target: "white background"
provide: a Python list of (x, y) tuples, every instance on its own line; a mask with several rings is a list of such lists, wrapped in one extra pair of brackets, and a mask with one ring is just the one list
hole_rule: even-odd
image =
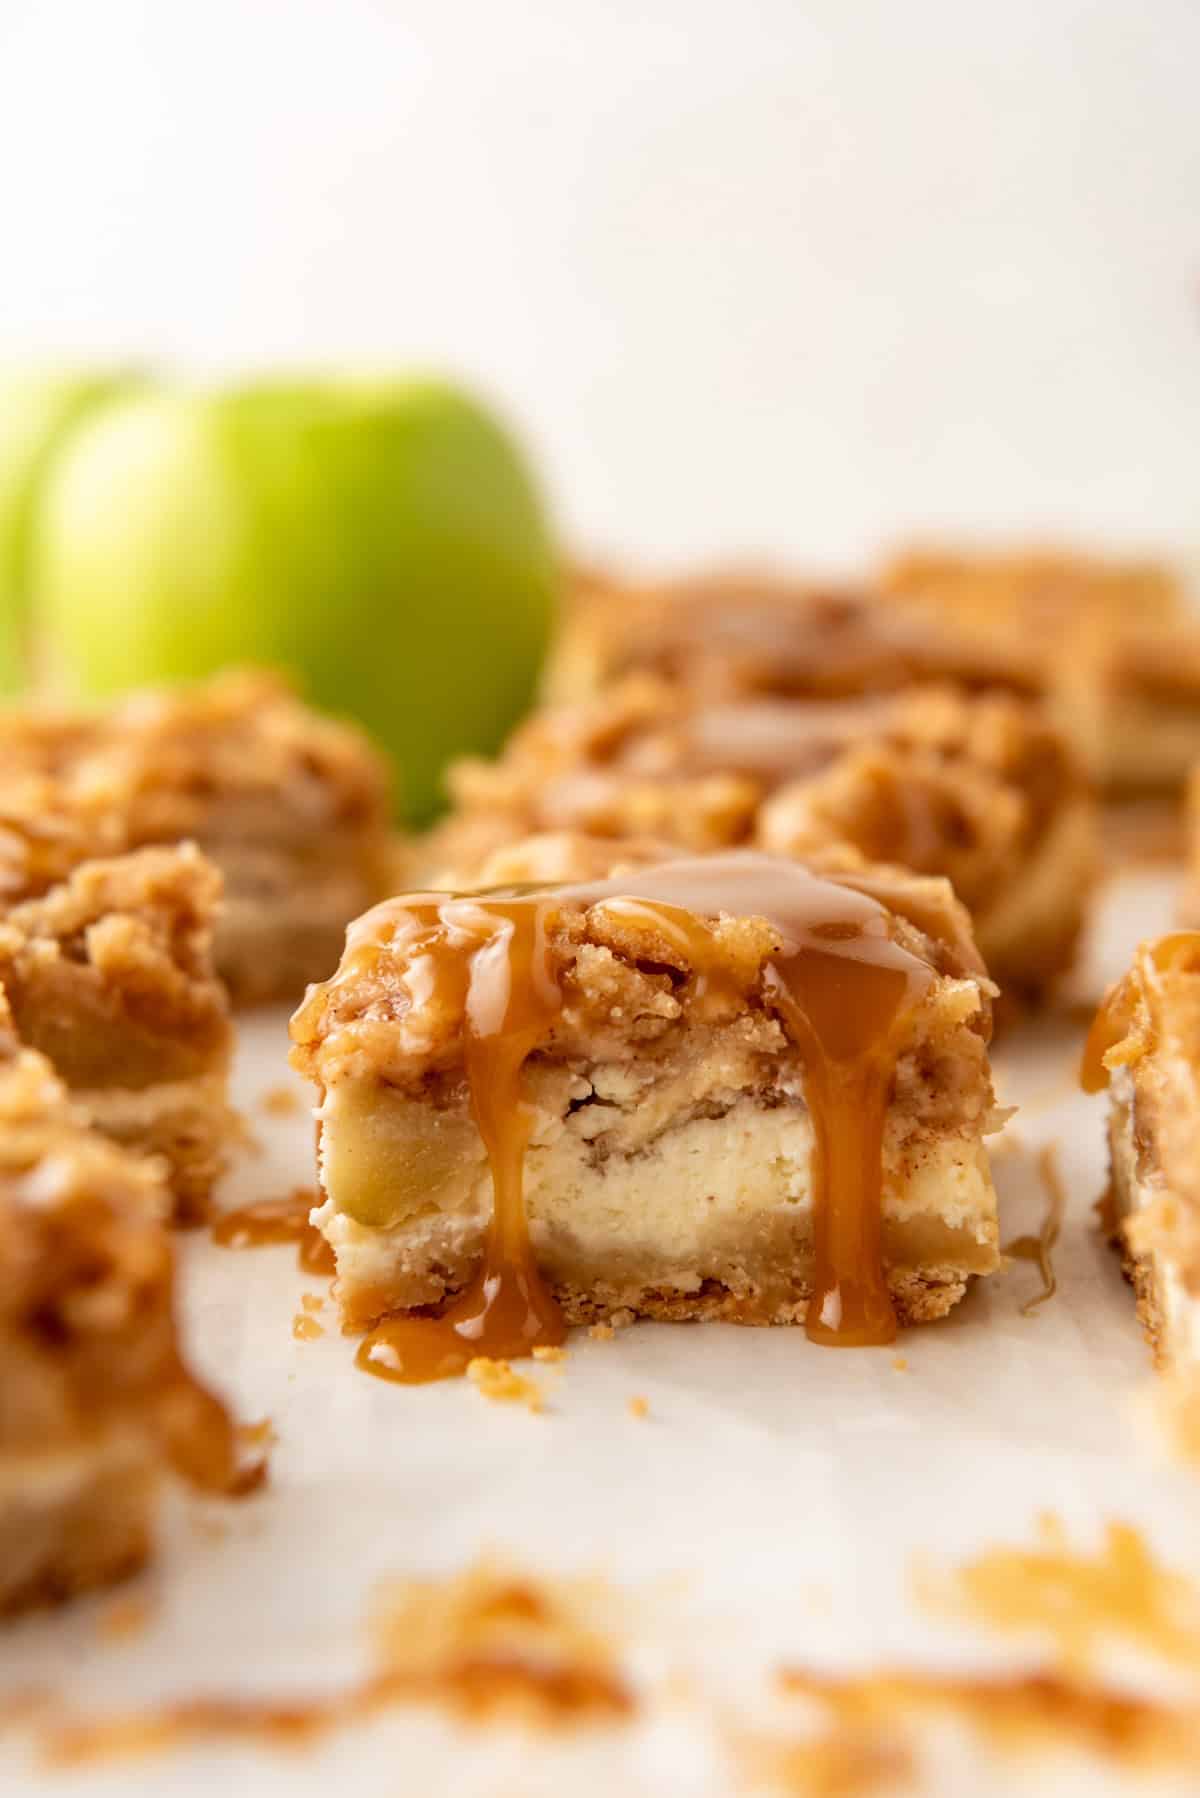
[(0, 0), (0, 358), (50, 353), (158, 355), (196, 369), (304, 362), (431, 363), (478, 379), (532, 435), (570, 531), (583, 545), (669, 557), (749, 548), (836, 565), (905, 530), (1041, 530), (1191, 552), (1200, 541), (1200, 4), (1188, 0), (748, 0), (203, 0)]

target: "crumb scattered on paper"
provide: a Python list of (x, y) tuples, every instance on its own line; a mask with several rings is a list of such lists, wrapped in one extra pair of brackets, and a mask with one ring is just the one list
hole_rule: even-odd
[[(849, 1748), (878, 1750), (881, 1764), (889, 1753), (919, 1775), (920, 1722), (939, 1716), (953, 1718), (994, 1747), (1027, 1752), (1050, 1749), (1058, 1755), (1070, 1747), (1123, 1766), (1200, 1768), (1200, 1718), (1194, 1705), (1166, 1703), (1081, 1678), (1048, 1672), (957, 1675), (895, 1668), (845, 1675), (789, 1667), (780, 1674), (781, 1689), (815, 1704), (827, 1714), (829, 1733), (797, 1738), (788, 1745), (798, 1764), (806, 1752), (838, 1738)], [(873, 1786), (786, 1786), (782, 1789), (831, 1798), (834, 1792), (866, 1792)], [(869, 1772), (871, 1756), (862, 1752), (859, 1764)]]
[(492, 1401), (523, 1404), (532, 1412), (540, 1412), (543, 1407), (543, 1394), (535, 1382), (514, 1371), (508, 1361), (481, 1356), (473, 1358), (467, 1365), (467, 1376), (484, 1397)]
[(643, 1419), (649, 1415), (649, 1401), (645, 1396), (635, 1395), (628, 1400), (628, 1408), (630, 1413), (634, 1418)]
[(147, 1625), (152, 1614), (152, 1607), (144, 1596), (130, 1594), (121, 1596), (107, 1605), (99, 1619), (100, 1634), (109, 1639), (123, 1639), (140, 1633)]
[(306, 1311), (302, 1311), (295, 1314), (292, 1325), (292, 1334), (295, 1339), (303, 1341), (313, 1340), (324, 1335), (324, 1327), (317, 1319)]
[(293, 1748), (342, 1727), (352, 1727), (392, 1706), (422, 1704), (446, 1708), (478, 1725), (496, 1721), (554, 1733), (577, 1727), (623, 1725), (637, 1712), (637, 1698), (621, 1666), (614, 1624), (618, 1595), (602, 1581), (537, 1577), (480, 1563), (447, 1577), (385, 1583), (374, 1606), (372, 1672), (350, 1688), (308, 1699), (209, 1695), (175, 1700), (143, 1710), (76, 1719), (55, 1710), (39, 1732), (43, 1759), (55, 1766), (82, 1765), (169, 1750), (197, 1740), (249, 1740), (263, 1745)]
[(1062, 1670), (1075, 1674), (1091, 1666), (1099, 1650), (1117, 1639), (1165, 1662), (1200, 1669), (1200, 1587), (1159, 1563), (1140, 1531), (1126, 1522), (1108, 1522), (1101, 1545), (1093, 1553), (1072, 1549), (1061, 1521), (1049, 1513), (1040, 1518), (1034, 1547), (993, 1546), (945, 1575), (918, 1574), (917, 1593), (931, 1609), (983, 1623), (1002, 1633), (1050, 1636)]
[(311, 1313), (319, 1312), (324, 1308), (325, 1300), (323, 1295), (311, 1292), (304, 1292), (301, 1297), (301, 1303), (304, 1310)]
[(907, 1372), (909, 1365), (907, 1359), (903, 1356), (897, 1355), (892, 1359), (892, 1366), (895, 1372)]
[(553, 1363), (560, 1363), (566, 1361), (566, 1349), (562, 1346), (543, 1344), (535, 1345), (532, 1351), (533, 1358), (539, 1361)]
[(609, 1341), (613, 1339), (615, 1331), (611, 1322), (598, 1322), (591, 1325), (588, 1332), (590, 1338), (599, 1341)]
[(266, 1090), (261, 1096), (259, 1102), (259, 1109), (267, 1115), (282, 1117), (293, 1115), (301, 1109), (301, 1101), (295, 1089), (288, 1085), (280, 1084)]

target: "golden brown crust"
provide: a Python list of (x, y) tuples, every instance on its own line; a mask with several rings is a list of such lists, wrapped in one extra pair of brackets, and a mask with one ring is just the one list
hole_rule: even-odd
[[(310, 712), (278, 677), (239, 671), (189, 689), (142, 693), (103, 713), (85, 714), (19, 709), (0, 714), (0, 895), (12, 902), (39, 895), (87, 858), (192, 838), (226, 874), (228, 902), (218, 956), (237, 998), (285, 997), (334, 964), (344, 923), (387, 890), (390, 871), (389, 784), (384, 764), (358, 730)], [(286, 908), (301, 889), (321, 930), (315, 943)]]
[[(642, 1318), (666, 1322), (723, 1322), (752, 1327), (793, 1326), (804, 1322), (811, 1293), (810, 1282), (798, 1276), (776, 1280), (771, 1293), (739, 1291), (718, 1279), (706, 1278), (697, 1290), (591, 1280), (586, 1286), (550, 1279), (547, 1283), (568, 1325), (572, 1327)], [(971, 1275), (961, 1268), (935, 1266), (918, 1268), (887, 1267), (884, 1275), (900, 1324), (929, 1323), (948, 1314), (963, 1297)], [(350, 1334), (365, 1332), (396, 1307), (394, 1292), (373, 1295), (369, 1290), (340, 1295), (344, 1330)], [(439, 1256), (437, 1305), (444, 1304), (462, 1290), (478, 1270), (477, 1254), (446, 1262)]]

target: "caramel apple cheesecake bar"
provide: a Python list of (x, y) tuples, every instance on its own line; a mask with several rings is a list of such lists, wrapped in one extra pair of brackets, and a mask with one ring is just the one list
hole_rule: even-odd
[(233, 1039), (227, 995), (214, 969), (211, 942), (222, 887), (219, 872), (193, 846), (151, 849), (82, 863), (61, 883), (0, 913), (0, 982), (22, 1043), (43, 1053), (98, 1128), (121, 1145), (163, 1158), (177, 1214), (184, 1219), (202, 1215), (237, 1128), (226, 1094)]
[(700, 851), (748, 845), (803, 858), (844, 842), (869, 858), (949, 878), (973, 917), (978, 944), (990, 972), (1002, 987), (1037, 995), (1070, 964), (1097, 870), (1095, 806), (1077, 759), (1038, 704), (999, 692), (972, 696), (950, 686), (827, 702), (754, 698), (709, 702), (653, 676), (634, 675), (580, 705), (544, 710), (519, 729), (499, 761), (460, 761), (449, 774), (454, 811), (423, 845), (425, 871), (440, 885), (476, 885), (482, 859), (526, 833), (579, 832), (608, 837), (645, 836)]
[(464, 894), (414, 893), (382, 904), (352, 926), (339, 972), (310, 993), (292, 1022), (293, 1062), (317, 1086), (321, 1203), (312, 1218), (334, 1248), (343, 1318), (360, 1329), (391, 1313), (360, 1351), (365, 1365), (392, 1378), (420, 1379), (460, 1370), (473, 1355), (513, 1355), (559, 1339), (566, 1323), (627, 1313), (660, 1318), (722, 1317), (754, 1324), (806, 1320), (810, 1337), (844, 1344), (888, 1341), (897, 1324), (941, 1317), (961, 1296), (970, 1277), (998, 1267), (996, 1205), (983, 1139), (996, 1122), (987, 1054), (991, 993), (964, 911), (946, 883), (855, 863), (824, 875), (796, 861), (743, 852), (652, 862), (637, 848), (616, 877)]
[(180, 1355), (174, 1319), (172, 1248), (163, 1221), (169, 1198), (157, 1164), (123, 1150), (93, 1131), (41, 1054), (19, 1047), (8, 1021), (0, 1019), (0, 1614), (113, 1580), (136, 1569), (149, 1554), (162, 1478), (172, 1465), (203, 1487), (228, 1491), (235, 1480), (234, 1436), (223, 1407), (191, 1377)]
[(143, 692), (96, 714), (24, 708), (0, 713), (0, 899), (35, 898), (89, 856), (194, 841), (223, 872), (226, 887), (215, 938), (218, 969), (238, 1003), (292, 997), (336, 967), (346, 923), (390, 890), (392, 847), (388, 775), (383, 761), (359, 731), (304, 707), (279, 676), (238, 671), (189, 688)]
[(1181, 584), (1169, 570), (1154, 563), (1106, 560), (1060, 550), (989, 554), (911, 553), (896, 557), (880, 576), (882, 593), (914, 615), (945, 623), (982, 645), (1032, 656), (1038, 671), (1038, 685), (1099, 785), (1115, 798), (1178, 794), (1192, 765), (1200, 758), (1200, 627), (1190, 610)]
[(1107, 1217), (1138, 1297), (1139, 1315), (1160, 1367), (1174, 1375), (1176, 1391), (1190, 1417), (1190, 1434), (1200, 1447), (1200, 932), (1185, 931), (1140, 945), (1128, 974), (1109, 992), (1089, 1035), (1083, 1071), (1085, 1089), (1108, 1087), (1111, 1182)]
[(1036, 694), (1042, 683), (1027, 646), (1011, 639), (994, 644), (941, 618), (931, 622), (917, 613), (882, 601), (867, 591), (826, 587), (756, 570), (731, 570), (655, 583), (589, 582), (575, 593), (545, 676), (545, 695), (551, 703), (573, 703), (632, 672), (650, 673), (712, 699), (754, 695), (825, 700), (897, 691), (916, 683), (951, 682), (971, 691), (994, 689)]

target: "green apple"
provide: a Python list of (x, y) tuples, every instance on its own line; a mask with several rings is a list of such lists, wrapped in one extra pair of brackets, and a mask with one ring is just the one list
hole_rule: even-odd
[(38, 614), (59, 683), (86, 694), (106, 694), (146, 682), (200, 676), (233, 663), (261, 662), (291, 669), (315, 704), (359, 719), (396, 758), (404, 815), (417, 824), (437, 811), (444, 763), (456, 753), (494, 751), (532, 699), (555, 613), (555, 561), (546, 519), (523, 459), (502, 427), (469, 396), (441, 382), (347, 383), (330, 380), (262, 383), (217, 393), (165, 387), (135, 395), (85, 422), (52, 467), (40, 499), (30, 557)]
[(30, 611), (29, 550), (37, 499), (53, 459), (82, 418), (130, 387), (138, 377), (131, 371), (15, 372), (0, 376), (0, 695), (18, 692), (27, 682), (32, 629)]

